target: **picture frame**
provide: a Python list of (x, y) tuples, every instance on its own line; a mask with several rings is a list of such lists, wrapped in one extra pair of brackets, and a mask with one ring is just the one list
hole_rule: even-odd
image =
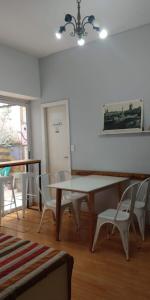
[(143, 107), (144, 105), (143, 100), (139, 99), (141, 100), (131, 100), (119, 102), (104, 104), (102, 107), (102, 134), (115, 134), (141, 132), (143, 131)]

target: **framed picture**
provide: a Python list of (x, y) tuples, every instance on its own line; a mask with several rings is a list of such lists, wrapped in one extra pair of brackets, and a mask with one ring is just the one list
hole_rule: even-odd
[(131, 101), (126, 101), (106, 104), (102, 106), (102, 123), (103, 121), (102, 128), (102, 133), (105, 134), (129, 133), (137, 132), (141, 132), (143, 128), (143, 100), (129, 100)]

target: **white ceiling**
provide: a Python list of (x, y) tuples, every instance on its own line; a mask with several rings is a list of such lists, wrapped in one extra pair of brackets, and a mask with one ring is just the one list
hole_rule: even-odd
[[(0, 0), (0, 43), (34, 55), (38, 57), (42, 57), (62, 50), (76, 46), (76, 39), (69, 36), (69, 31), (64, 34), (63, 39), (59, 41), (55, 39), (54, 33), (60, 25), (63, 25), (64, 21), (64, 17), (67, 12), (76, 16), (77, 11), (76, 8), (76, 0)], [(94, 14), (99, 25), (108, 29), (110, 34), (113, 34), (125, 31), (132, 28), (138, 27), (142, 25), (150, 23), (150, 0), (82, 0), (81, 5), (81, 10), (82, 16)], [(92, 32), (89, 27), (90, 35), (89, 33), (88, 42), (97, 38), (96, 32)]]

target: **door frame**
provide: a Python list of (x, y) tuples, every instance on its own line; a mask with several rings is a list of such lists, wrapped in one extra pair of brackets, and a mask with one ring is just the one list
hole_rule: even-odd
[(47, 129), (46, 127), (47, 123), (47, 119), (46, 112), (48, 108), (63, 105), (65, 105), (66, 111), (66, 120), (68, 132), (68, 139), (69, 149), (68, 158), (69, 162), (68, 163), (70, 171), (71, 169), (71, 152), (70, 135), (70, 131), (69, 112), (69, 106), (68, 99), (64, 99), (64, 100), (53, 101), (48, 103), (41, 104), (41, 114), (42, 132), (42, 172), (48, 172), (49, 155), (48, 154), (48, 142)]

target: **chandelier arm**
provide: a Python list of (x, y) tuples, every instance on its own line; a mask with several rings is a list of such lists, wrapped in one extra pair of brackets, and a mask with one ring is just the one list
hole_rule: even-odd
[(77, 22), (75, 17), (73, 15), (72, 17), (75, 23), (76, 28), (77, 26)]
[(74, 37), (76, 32), (76, 27), (74, 23), (72, 22), (67, 22), (64, 26), (66, 29), (67, 25), (71, 25), (70, 24), (72, 25), (74, 30), (73, 35)]
[(93, 26), (93, 30), (98, 31), (96, 32), (100, 32), (100, 27), (98, 26), (91, 25)]
[(85, 16), (82, 21), (82, 23), (83, 27), (86, 22), (84, 23), (85, 20), (89, 18), (89, 16)]
[(95, 26), (89, 22), (88, 21), (84, 23), (83, 26), (84, 31), (85, 31), (85, 27), (88, 23), (89, 24), (94, 28), (92, 29), (98, 32), (100, 31), (100, 27), (96, 26)]
[(85, 26), (88, 24), (92, 25), (93, 26), (90, 22), (88, 22), (88, 21), (84, 23), (83, 26), (84, 31), (85, 30)]

